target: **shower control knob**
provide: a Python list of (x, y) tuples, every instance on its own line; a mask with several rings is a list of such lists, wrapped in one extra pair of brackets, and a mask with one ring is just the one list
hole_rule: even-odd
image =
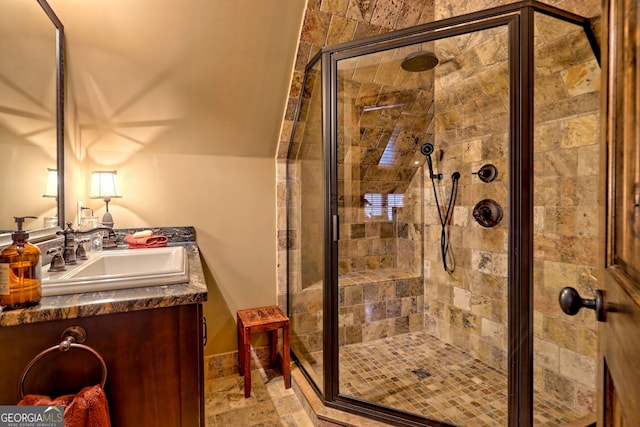
[(603, 292), (600, 290), (595, 290), (595, 299), (583, 299), (575, 289), (571, 287), (565, 287), (560, 291), (559, 298), (559, 304), (563, 312), (569, 315), (574, 315), (578, 313), (582, 307), (594, 310), (598, 321), (601, 322), (605, 320), (605, 316)]
[(485, 199), (477, 203), (473, 211), (473, 218), (482, 226), (488, 228), (493, 227), (500, 223), (503, 218), (503, 211), (500, 205), (495, 200), (489, 199)]
[(498, 173), (497, 169), (494, 165), (490, 164), (485, 164), (476, 172), (471, 173), (474, 175), (478, 175), (479, 179), (483, 182), (488, 183), (494, 181), (497, 177)]

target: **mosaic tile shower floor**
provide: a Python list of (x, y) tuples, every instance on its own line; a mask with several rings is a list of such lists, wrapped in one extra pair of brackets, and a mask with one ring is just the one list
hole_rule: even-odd
[[(341, 347), (340, 357), (341, 393), (346, 395), (463, 426), (474, 427), (507, 426), (507, 379), (505, 375), (463, 352), (423, 332), (416, 332), (364, 343)], [(536, 393), (535, 426), (564, 426), (585, 416), (571, 410), (543, 393)], [(321, 369), (320, 363), (316, 360), (316, 370)]]

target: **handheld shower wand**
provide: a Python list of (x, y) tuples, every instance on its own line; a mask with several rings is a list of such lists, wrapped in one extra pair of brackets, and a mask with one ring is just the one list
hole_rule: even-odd
[(461, 175), (457, 171), (452, 174), (452, 187), (445, 213), (441, 209), (438, 197), (438, 192), (436, 188), (435, 180), (443, 180), (443, 174), (434, 174), (433, 169), (431, 155), (434, 151), (434, 147), (431, 143), (426, 143), (421, 146), (420, 152), (427, 157), (426, 158), (433, 189), (436, 206), (441, 226), (441, 235), (440, 242), (443, 267), (445, 272), (452, 273), (455, 268), (455, 259), (449, 245), (449, 237), (448, 228), (451, 224), (453, 214), (453, 210), (457, 196), (459, 180)]
[(420, 149), (421, 153), (426, 156), (426, 159), (428, 166), (430, 177), (430, 179), (435, 179), (442, 180), (443, 176), (442, 174), (433, 174), (433, 167), (431, 155), (434, 151), (434, 146), (430, 143), (424, 143)]

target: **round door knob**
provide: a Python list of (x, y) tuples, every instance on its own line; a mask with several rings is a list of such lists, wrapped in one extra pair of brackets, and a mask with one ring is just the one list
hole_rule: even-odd
[(597, 320), (601, 322), (604, 321), (605, 313), (604, 309), (603, 292), (600, 290), (595, 290), (595, 299), (585, 299), (580, 296), (576, 289), (569, 287), (565, 287), (560, 291), (559, 298), (559, 304), (563, 312), (569, 315), (574, 315), (578, 313), (582, 307), (594, 310), (596, 313)]

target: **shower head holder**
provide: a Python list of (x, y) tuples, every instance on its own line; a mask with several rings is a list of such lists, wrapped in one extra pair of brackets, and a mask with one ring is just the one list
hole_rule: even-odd
[(434, 174), (433, 169), (431, 156), (427, 156), (427, 161), (429, 172), (429, 178), (432, 180), (436, 179), (438, 180), (442, 180), (443, 178), (443, 174), (441, 173)]

